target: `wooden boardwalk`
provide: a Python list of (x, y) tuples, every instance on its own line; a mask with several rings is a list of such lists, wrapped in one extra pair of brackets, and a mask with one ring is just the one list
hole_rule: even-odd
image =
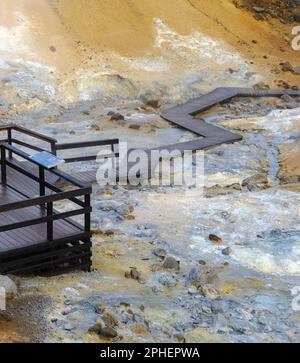
[[(199, 114), (207, 110), (217, 104), (225, 102), (235, 97), (280, 97), (284, 95), (296, 96), (300, 97), (300, 91), (288, 90), (256, 90), (249, 88), (236, 88), (220, 87), (209, 93), (196, 98), (188, 102), (169, 109), (162, 113), (161, 117), (173, 124), (183, 129), (193, 133), (199, 137), (189, 141), (179, 143), (163, 145), (152, 149), (145, 149), (148, 155), (148, 178), (154, 177), (157, 164), (151, 165), (151, 153), (154, 151), (161, 151), (165, 150), (171, 152), (177, 151), (179, 155), (186, 151), (193, 151), (202, 150), (226, 143), (234, 143), (242, 140), (242, 136), (234, 133), (222, 127), (208, 123), (194, 116)], [(96, 171), (85, 173), (80, 173), (76, 174), (78, 178), (85, 182), (92, 182), (96, 181)], [(125, 155), (124, 160), (119, 160), (119, 163), (128, 163), (128, 170), (135, 163), (129, 164)]]

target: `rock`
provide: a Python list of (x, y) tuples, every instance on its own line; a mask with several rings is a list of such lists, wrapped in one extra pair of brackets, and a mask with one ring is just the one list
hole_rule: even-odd
[(294, 19), (295, 21), (300, 23), (300, 13), (296, 13), (294, 16)]
[(99, 333), (97, 334), (105, 338), (107, 338), (112, 339), (117, 337), (118, 335), (117, 331), (114, 329), (110, 327), (101, 327), (101, 329)]
[(54, 46), (50, 46), (49, 48), (51, 52), (56, 52), (56, 47)]
[(100, 333), (102, 329), (102, 325), (101, 323), (97, 323), (88, 329), (88, 333), (93, 334), (100, 334)]
[(162, 266), (164, 269), (173, 270), (179, 271), (180, 269), (180, 261), (171, 256), (166, 256), (162, 264)]
[(99, 224), (98, 228), (101, 233), (108, 236), (114, 235), (115, 232), (113, 224), (110, 220), (105, 220), (100, 224)]
[(113, 121), (121, 121), (125, 119), (123, 115), (119, 113), (111, 111), (111, 112), (108, 113), (109, 116), (111, 116), (110, 120)]
[(153, 254), (158, 257), (163, 258), (165, 258), (167, 254), (167, 253), (164, 249), (160, 248), (157, 248), (153, 250)]
[(265, 12), (265, 9), (261, 7), (254, 6), (253, 9), (254, 11), (258, 13), (262, 13)]
[(285, 62), (281, 64), (282, 67), (282, 71), (285, 72), (291, 72), (293, 71), (293, 67), (290, 62)]
[(127, 204), (122, 204), (116, 208), (115, 211), (122, 216), (126, 217), (127, 216), (133, 211), (133, 207), (128, 206)]
[(16, 295), (18, 291), (17, 285), (15, 283), (12, 279), (7, 276), (1, 275), (0, 276), (0, 288), (2, 288), (5, 290), (5, 294), (7, 299), (13, 299)]
[(194, 267), (190, 270), (186, 281), (186, 285), (193, 285), (197, 288), (198, 288), (202, 285), (208, 284), (212, 284), (217, 278), (217, 273), (213, 270), (208, 267), (204, 266), (200, 266), (198, 267)]
[(174, 337), (179, 343), (186, 343), (186, 338), (181, 334), (175, 334)]
[(227, 256), (231, 255), (232, 251), (233, 250), (229, 247), (226, 247), (226, 248), (222, 250), (222, 254), (226, 256)]
[(136, 268), (131, 268), (131, 270), (126, 272), (125, 273), (125, 277), (129, 279), (132, 279), (138, 281), (140, 283), (145, 283), (144, 279), (142, 277), (141, 271), (140, 273)]
[(214, 288), (215, 287), (209, 284), (205, 284), (207, 285), (202, 285), (199, 289), (201, 293), (202, 293), (204, 297), (212, 299), (216, 299), (220, 296), (219, 295), (218, 291)]
[(217, 244), (221, 244), (223, 242), (222, 238), (221, 238), (214, 234), (210, 234), (209, 236), (209, 240), (214, 243)]
[(245, 179), (242, 183), (242, 184), (243, 187), (247, 187), (249, 191), (254, 191), (258, 189), (265, 189), (268, 187), (269, 183), (267, 176), (264, 174), (255, 174), (255, 175)]
[(106, 326), (104, 327), (102, 323), (98, 322), (88, 329), (88, 333), (92, 334), (96, 334), (105, 338), (114, 338), (118, 336), (118, 333), (111, 327)]
[(12, 314), (6, 311), (1, 311), (0, 309), (0, 323), (1, 321), (3, 322), (7, 322), (12, 321)]
[(139, 130), (141, 127), (141, 125), (137, 124), (132, 124), (128, 127), (131, 129), (135, 130)]
[(161, 274), (158, 279), (158, 282), (162, 285), (168, 287), (175, 287), (177, 284), (177, 280), (170, 275), (168, 274)]
[(152, 99), (154, 100), (151, 99), (146, 101), (146, 106), (153, 107), (151, 108), (157, 109), (161, 107), (161, 105), (160, 101), (156, 99), (157, 100)]
[(106, 326), (114, 328), (118, 326), (118, 320), (116, 316), (112, 313), (108, 311), (105, 311), (102, 318), (105, 323)]

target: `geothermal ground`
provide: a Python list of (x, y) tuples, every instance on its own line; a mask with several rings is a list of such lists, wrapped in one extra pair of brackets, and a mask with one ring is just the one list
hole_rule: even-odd
[[(205, 152), (205, 191), (179, 187), (119, 186), (100, 188), (96, 183), (93, 187), (93, 271), (89, 273), (76, 272), (48, 278), (40, 277), (12, 278), (19, 288), (13, 299), (8, 300), (8, 312), (0, 314), (0, 341), (91, 342), (112, 341), (137, 342), (300, 342), (300, 314), (293, 308), (291, 291), (299, 285), (300, 267), (300, 99), (284, 97), (280, 99), (236, 99), (215, 107), (200, 117), (241, 134), (244, 141), (230, 145), (222, 145)], [(299, 53), (291, 48), (293, 21), (292, 13), (299, 13), (299, 8), (289, 7), (289, 1), (263, 1), (258, 12), (256, 1), (148, 0), (94, 0), (84, 1), (9, 0), (0, 2), (0, 124), (17, 123), (54, 137), (61, 142), (117, 137), (135, 147), (149, 147), (189, 140), (195, 136), (170, 125), (159, 117), (162, 110), (221, 86), (234, 86), (264, 88), (298, 88), (300, 77), (297, 70), (300, 65)], [(92, 163), (73, 166), (78, 171), (96, 169), (97, 165)], [(122, 120), (111, 120), (110, 111), (124, 115)], [(97, 322), (107, 327), (105, 337), (97, 329)]]

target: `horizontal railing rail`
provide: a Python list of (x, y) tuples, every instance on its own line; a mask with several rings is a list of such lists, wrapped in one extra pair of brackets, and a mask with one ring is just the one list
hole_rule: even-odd
[(6, 142), (11, 145), (14, 143), (27, 148), (38, 151), (44, 151), (45, 149), (37, 147), (38, 146), (33, 145), (21, 140), (16, 139), (13, 135), (13, 131), (29, 136), (42, 141), (46, 142), (51, 145), (50, 146), (50, 151), (55, 154), (56, 150), (55, 145), (57, 142), (57, 140), (53, 138), (40, 133), (15, 124), (11, 124), (7, 125), (4, 125), (0, 126), (0, 132), (2, 131), (6, 131), (8, 136), (4, 139), (0, 140), (3, 144), (3, 142), (6, 143)]
[[(120, 144), (119, 143), (119, 139), (109, 139), (107, 140), (98, 140), (83, 142), (65, 143), (55, 144), (56, 153), (61, 150), (79, 149), (82, 148), (102, 146), (110, 146), (111, 150), (111, 154), (101, 155), (102, 158), (117, 157), (120, 155), (115, 151), (115, 146)], [(86, 161), (92, 161), (97, 159), (98, 155), (89, 155), (87, 156), (81, 156), (69, 158), (64, 158), (65, 162), (68, 163), (72, 163)]]

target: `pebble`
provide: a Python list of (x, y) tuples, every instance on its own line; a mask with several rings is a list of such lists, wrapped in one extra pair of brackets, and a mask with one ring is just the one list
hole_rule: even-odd
[(171, 256), (166, 256), (163, 262), (162, 267), (165, 269), (171, 270), (175, 270), (179, 271), (180, 269), (180, 261)]
[(227, 256), (231, 255), (232, 251), (233, 250), (229, 247), (226, 247), (226, 248), (222, 250), (222, 254), (226, 256)]
[(219, 244), (220, 244), (224, 241), (221, 240), (223, 239), (218, 236), (214, 234), (210, 234), (209, 236), (209, 240), (214, 243)]
[(201, 286), (199, 289), (201, 293), (202, 293), (204, 297), (212, 299), (217, 299), (219, 296), (218, 292), (211, 284), (208, 284)]

